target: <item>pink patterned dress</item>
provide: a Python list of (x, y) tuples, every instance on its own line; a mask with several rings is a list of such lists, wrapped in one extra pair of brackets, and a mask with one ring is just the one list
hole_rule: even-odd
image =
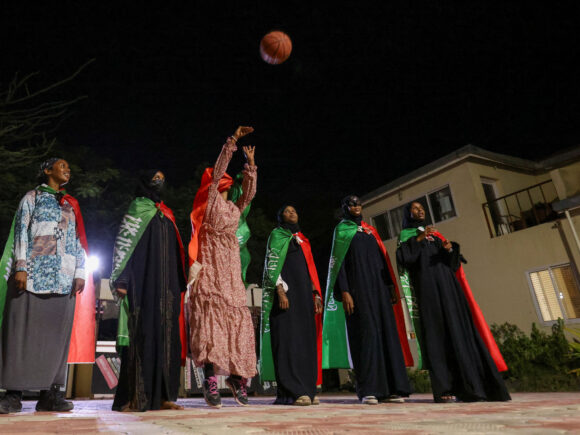
[(218, 183), (225, 172), (233, 153), (238, 148), (232, 139), (228, 139), (221, 152), (214, 167), (212, 184), (209, 188), (207, 207), (199, 235), (199, 260), (202, 265), (198, 283), (190, 296), (190, 329), (191, 351), (196, 366), (202, 366), (207, 363), (213, 363), (216, 374), (233, 374), (248, 378), (253, 377), (256, 373), (256, 360), (254, 330), (250, 312), (246, 304), (246, 290), (241, 278), (241, 266), (239, 249), (236, 233), (241, 212), (252, 200), (256, 192), (257, 174), (257, 167), (246, 164), (243, 173), (243, 193), (236, 203), (224, 200), (218, 191)]

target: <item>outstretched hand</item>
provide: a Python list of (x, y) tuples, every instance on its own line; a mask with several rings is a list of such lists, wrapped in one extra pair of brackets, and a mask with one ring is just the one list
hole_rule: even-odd
[(255, 157), (255, 146), (243, 146), (242, 148), (248, 163), (251, 167), (255, 165), (255, 160), (254, 155)]
[(254, 128), (250, 126), (239, 126), (236, 130), (233, 136), (234, 139), (237, 140), (242, 137), (246, 136), (254, 131)]

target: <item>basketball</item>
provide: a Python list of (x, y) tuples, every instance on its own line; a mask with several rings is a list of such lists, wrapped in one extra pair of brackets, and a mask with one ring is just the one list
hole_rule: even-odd
[(260, 53), (263, 60), (268, 63), (274, 65), (283, 63), (290, 56), (292, 49), (292, 43), (288, 35), (281, 31), (272, 31), (263, 37), (260, 44)]

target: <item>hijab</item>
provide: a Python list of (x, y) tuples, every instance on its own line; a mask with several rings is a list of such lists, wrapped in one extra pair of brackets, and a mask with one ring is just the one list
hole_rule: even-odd
[(343, 213), (343, 219), (350, 220), (354, 222), (359, 226), (361, 225), (362, 221), (362, 214), (358, 216), (353, 216), (349, 210), (349, 206), (357, 205), (361, 204), (360, 198), (353, 194), (352, 194), (343, 198), (341, 202), (341, 206)]
[(153, 178), (157, 172), (161, 171), (157, 169), (150, 169), (150, 170), (141, 171), (140, 175), (135, 193), (135, 196), (140, 197), (145, 197), (150, 199), (156, 203), (161, 202), (161, 198), (164, 188), (164, 184), (165, 180), (153, 180)]
[(295, 208), (292, 204), (286, 203), (278, 210), (277, 215), (277, 219), (279, 227), (289, 230), (292, 234), (295, 234), (301, 231), (298, 223), (290, 223), (286, 221), (285, 220), (283, 214), (286, 208), (290, 206), (294, 207)]
[(426, 226), (425, 220), (417, 220), (412, 216), (411, 209), (413, 203), (421, 203), (415, 200), (408, 203), (405, 207), (403, 212), (402, 229), (413, 228), (417, 228), (421, 226)]

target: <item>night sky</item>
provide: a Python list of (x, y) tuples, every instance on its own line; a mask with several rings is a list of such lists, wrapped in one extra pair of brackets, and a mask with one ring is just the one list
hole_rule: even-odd
[[(363, 194), (468, 143), (490, 150), (535, 160), (580, 143), (579, 2), (417, 2), (403, 1), (293, 2), (289, 1), (237, 2), (160, 2), (148, 8), (143, 2), (84, 2), (63, 0), (35, 6), (21, 2), (4, 2), (0, 17), (0, 81), (5, 85), (16, 72), (42, 72), (34, 84), (40, 86), (68, 76), (89, 59), (97, 59), (57, 96), (65, 98), (87, 95), (56, 133), (63, 144), (86, 146), (113, 159), (119, 166), (132, 170), (155, 166), (164, 169), (171, 184), (191, 179), (194, 168), (203, 161), (214, 162), (226, 137), (240, 124), (254, 126), (257, 131), (244, 142), (255, 145), (259, 179), (257, 205), (272, 215), (285, 199), (298, 204), (305, 232), (318, 224), (307, 221), (311, 208), (328, 209), (330, 227), (324, 229), (331, 237), (333, 222), (332, 212), (343, 195), (352, 192)], [(284, 30), (293, 41), (293, 53), (286, 63), (272, 67), (261, 60), (258, 49), (261, 36), (273, 29)], [(241, 168), (242, 157), (236, 157), (231, 172)]]

